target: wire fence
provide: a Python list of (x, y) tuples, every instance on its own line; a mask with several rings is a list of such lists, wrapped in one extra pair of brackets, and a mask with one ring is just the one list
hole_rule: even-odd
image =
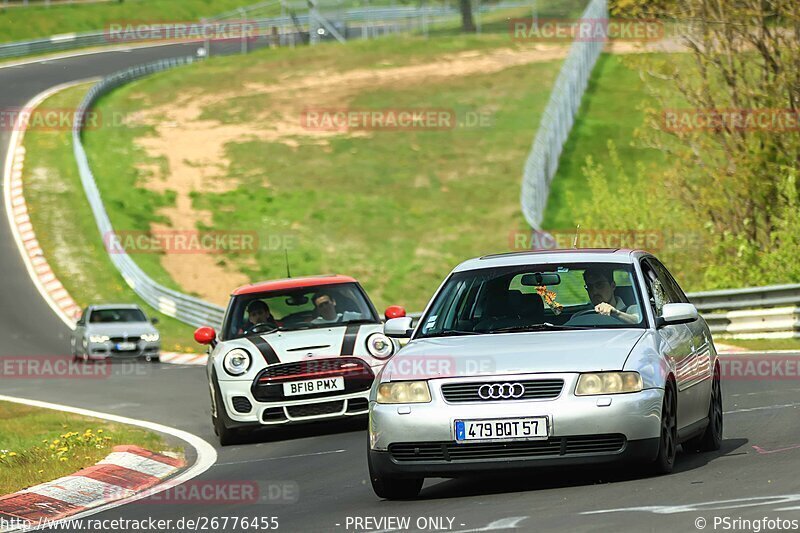
[[(550, 186), (557, 170), (560, 156), (571, 130), (592, 71), (605, 43), (602, 39), (578, 40), (573, 41), (568, 55), (561, 69), (542, 117), (529, 154), (525, 163), (522, 182), (521, 199), (522, 210), (526, 220), (533, 229), (540, 230), (549, 194)], [(608, 18), (607, 0), (591, 0), (581, 17), (585, 20), (604, 20)]]

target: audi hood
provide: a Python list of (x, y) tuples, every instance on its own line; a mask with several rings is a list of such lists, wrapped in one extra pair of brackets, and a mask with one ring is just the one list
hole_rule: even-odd
[(596, 329), (586, 330), (470, 335), (454, 337), (443, 337), (413, 340), (388, 362), (381, 375), (381, 381), (393, 381), (421, 379), (526, 373), (571, 373), (610, 370), (622, 370), (629, 354), (644, 333), (645, 329)]

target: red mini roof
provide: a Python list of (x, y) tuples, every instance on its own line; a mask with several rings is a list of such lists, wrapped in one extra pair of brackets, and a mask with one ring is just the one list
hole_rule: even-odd
[(320, 276), (312, 276), (282, 279), (262, 282), (247, 285), (240, 287), (233, 291), (233, 296), (256, 293), (299, 288), (305, 288), (343, 283), (356, 283), (355, 279), (351, 277), (342, 275), (324, 275)]

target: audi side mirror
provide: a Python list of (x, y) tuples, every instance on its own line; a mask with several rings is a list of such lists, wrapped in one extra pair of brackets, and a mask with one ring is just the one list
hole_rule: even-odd
[(413, 318), (405, 316), (407, 317), (392, 318), (386, 321), (384, 325), (384, 333), (387, 337), (394, 338), (409, 338), (413, 333), (412, 323)]
[(699, 319), (699, 314), (695, 306), (689, 303), (668, 303), (663, 306), (662, 314), (657, 320), (657, 326), (662, 327), (668, 325), (675, 325), (691, 323)]

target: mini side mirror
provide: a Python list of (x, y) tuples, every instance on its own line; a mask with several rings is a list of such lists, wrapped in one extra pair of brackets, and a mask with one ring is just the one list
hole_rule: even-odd
[(206, 326), (207, 327), (201, 327), (196, 330), (194, 334), (194, 338), (197, 343), (204, 345), (211, 345), (213, 346), (216, 342), (216, 333), (214, 329)]
[(401, 318), (406, 316), (406, 311), (404, 307), (395, 305), (393, 305), (386, 308), (384, 316), (387, 321), (394, 318)]

